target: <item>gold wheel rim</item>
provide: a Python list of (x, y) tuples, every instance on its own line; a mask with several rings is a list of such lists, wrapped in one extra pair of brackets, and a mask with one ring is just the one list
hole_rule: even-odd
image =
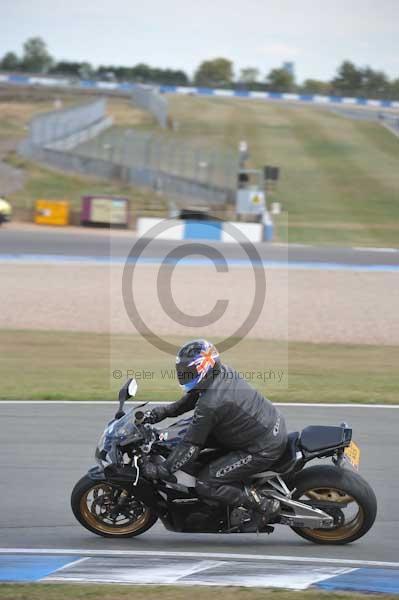
[[(115, 536), (122, 535), (133, 534), (148, 523), (151, 514), (149, 509), (143, 505), (143, 513), (134, 521), (125, 525), (108, 524), (103, 521), (98, 514), (94, 513), (92, 506), (98, 495), (101, 492), (106, 495), (108, 493), (112, 492), (113, 488), (106, 484), (100, 483), (93, 486), (82, 495), (80, 502), (80, 512), (87, 524), (97, 531)], [(89, 497), (92, 493), (95, 498), (91, 501)], [(92, 505), (89, 507), (89, 502)]]
[(302, 531), (308, 536), (316, 540), (335, 542), (340, 541), (344, 541), (348, 539), (358, 532), (363, 525), (365, 516), (363, 508), (358, 503), (355, 498), (343, 491), (336, 488), (313, 488), (315, 489), (306, 490), (302, 495), (307, 497), (312, 500), (317, 500), (325, 502), (330, 502), (346, 504), (356, 503), (358, 508), (357, 513), (346, 523), (333, 529), (316, 529), (302, 528)]

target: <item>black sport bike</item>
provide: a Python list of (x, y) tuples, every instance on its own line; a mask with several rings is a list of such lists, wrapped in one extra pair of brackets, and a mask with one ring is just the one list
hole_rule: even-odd
[[(137, 536), (151, 528), (159, 518), (168, 530), (189, 533), (240, 533), (248, 531), (252, 516), (245, 508), (227, 507), (199, 498), (195, 491), (196, 475), (204, 465), (222, 454), (221, 449), (205, 448), (195, 463), (176, 473), (167, 481), (149, 481), (142, 474), (141, 467), (146, 460), (162, 462), (184, 435), (192, 418), (184, 418), (161, 430), (145, 422), (148, 413), (143, 410), (145, 405), (123, 412), (124, 401), (135, 395), (137, 388), (136, 380), (132, 380), (120, 397), (119, 411), (105, 429), (99, 441), (95, 454), (97, 463), (74, 487), (71, 498), (72, 509), (76, 518), (85, 528), (101, 536), (119, 538)], [(353, 431), (345, 423), (338, 427), (322, 426), (308, 426), (301, 432), (290, 433), (284, 455), (267, 471), (256, 474), (244, 483), (255, 487), (259, 495), (277, 499), (280, 503), (280, 511), (273, 519), (273, 525), (287, 525), (302, 537), (317, 544), (345, 544), (361, 538), (372, 526), (376, 517), (377, 507), (376, 497), (371, 487), (356, 471), (359, 461), (359, 449), (351, 440)], [(310, 460), (332, 457), (332, 464), (323, 464), (304, 468)], [(271, 533), (274, 528), (269, 522), (259, 532)]]

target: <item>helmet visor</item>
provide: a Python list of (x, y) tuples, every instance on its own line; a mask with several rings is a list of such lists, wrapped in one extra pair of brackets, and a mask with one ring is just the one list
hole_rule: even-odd
[(192, 389), (193, 386), (199, 381), (200, 377), (197, 370), (195, 366), (183, 366), (177, 365), (176, 368), (178, 380), (180, 385), (186, 389), (186, 386), (191, 386), (187, 389)]

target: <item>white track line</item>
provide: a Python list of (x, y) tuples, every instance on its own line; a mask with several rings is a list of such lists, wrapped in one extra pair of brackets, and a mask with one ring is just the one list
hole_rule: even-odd
[(367, 252), (380, 252), (385, 253), (383, 252), (390, 253), (394, 253), (399, 252), (399, 248), (382, 248), (374, 247), (370, 248), (362, 247), (352, 247), (351, 249), (356, 251)]
[(76, 565), (87, 561), (90, 560), (91, 557), (87, 556), (80, 558), (73, 561), (64, 565), (64, 566), (57, 568), (55, 572), (53, 573), (58, 573), (58, 572), (66, 569)]
[(146, 556), (151, 557), (174, 558), (195, 558), (219, 560), (250, 560), (270, 562), (309, 563), (318, 564), (353, 565), (365, 567), (395, 568), (399, 568), (399, 562), (395, 562), (342, 559), (338, 558), (303, 557), (279, 555), (263, 555), (224, 553), (190, 552), (156, 551), (134, 551), (112, 550), (72, 549), (65, 548), (61, 549), (6, 548), (0, 548), (0, 554), (57, 555), (77, 555), (89, 557), (99, 556), (104, 557), (141, 557)]
[[(357, 408), (362, 409), (366, 408), (389, 409), (399, 409), (399, 404), (369, 404), (347, 403), (315, 403), (275, 402), (275, 406), (288, 407), (321, 408)], [(46, 400), (0, 400), (0, 405), (24, 405), (89, 405), (106, 406), (110, 405), (117, 406), (117, 401), (80, 401), (60, 400), (56, 401)], [(162, 402), (148, 401), (147, 405), (159, 405), (164, 403), (168, 404), (171, 402)], [(130, 402), (126, 403), (126, 406), (132, 406), (144, 404), (144, 402)]]

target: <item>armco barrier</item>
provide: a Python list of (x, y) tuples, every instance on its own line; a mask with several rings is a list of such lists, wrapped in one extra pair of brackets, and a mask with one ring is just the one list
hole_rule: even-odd
[(106, 118), (106, 99), (100, 99), (91, 102), (65, 109), (53, 111), (35, 116), (30, 123), (29, 128), (29, 137), (33, 145), (38, 146), (45, 146), (51, 143), (59, 140), (63, 140), (82, 131), (96, 124), (103, 122)]
[(182, 220), (170, 220), (166, 221), (158, 218), (144, 217), (137, 218), (137, 234), (141, 237), (152, 237), (151, 232), (152, 228), (163, 223), (167, 223), (167, 226), (163, 232), (154, 234), (157, 239), (180, 240), (203, 240), (236, 243), (248, 241), (254, 243), (260, 242), (265, 240), (265, 229), (263, 225), (259, 223), (227, 222), (218, 221)]
[(220, 97), (229, 97), (281, 101), (286, 101), (319, 104), (337, 104), (352, 105), (385, 108), (399, 108), (399, 101), (369, 99), (349, 97), (315, 95), (272, 92), (263, 92), (240, 90), (190, 87), (170, 86), (160, 86), (160, 93), (171, 93), (190, 95), (196, 95)]
[(47, 148), (63, 150), (69, 150), (98, 136), (103, 131), (111, 127), (113, 123), (113, 117), (106, 117), (89, 126), (88, 127), (59, 140), (46, 144)]
[[(199, 87), (165, 86), (156, 86), (161, 93), (230, 97), (267, 100), (290, 101), (305, 103), (322, 104), (338, 104), (364, 106), (376, 108), (399, 108), (399, 101), (358, 98), (352, 97), (330, 96), (273, 92), (262, 92), (242, 90), (218, 89)], [(136, 84), (124, 82), (120, 83), (89, 80), (81, 80), (77, 82), (73, 79), (36, 76), (17, 74), (0, 73), (0, 83), (13, 85), (32, 86), (64, 87), (110, 91), (130, 95)]]
[(162, 128), (166, 128), (168, 123), (168, 104), (166, 98), (159, 93), (158, 88), (151, 86), (138, 84), (133, 87), (132, 94), (132, 100), (135, 105), (147, 111), (154, 116), (158, 123)]

